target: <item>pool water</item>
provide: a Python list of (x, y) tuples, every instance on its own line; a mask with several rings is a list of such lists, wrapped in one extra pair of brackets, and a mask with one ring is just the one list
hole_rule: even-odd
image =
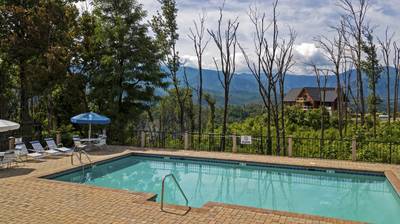
[[(173, 173), (188, 198), (190, 207), (201, 207), (209, 201), (277, 210), (373, 223), (400, 223), (400, 198), (385, 176), (316, 171), (310, 171), (303, 169), (292, 169), (269, 167), (228, 162), (205, 161), (175, 158), (130, 156), (96, 165), (93, 169), (79, 170), (59, 175), (51, 178), (56, 180), (81, 183), (103, 187), (133, 191), (154, 193), (160, 195), (163, 176)], [(184, 200), (174, 183), (172, 179), (166, 179), (165, 202), (171, 204), (184, 205)]]

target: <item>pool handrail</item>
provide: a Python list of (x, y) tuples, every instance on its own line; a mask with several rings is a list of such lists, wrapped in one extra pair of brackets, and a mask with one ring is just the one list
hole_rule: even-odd
[(162, 183), (161, 200), (160, 204), (161, 203), (160, 207), (161, 211), (164, 211), (164, 197), (165, 185), (165, 181), (168, 177), (172, 177), (172, 178), (180, 191), (185, 200), (186, 207), (188, 207), (190, 209), (189, 205), (188, 200), (185, 194), (175, 177), (174, 174), (171, 173), (163, 177)]

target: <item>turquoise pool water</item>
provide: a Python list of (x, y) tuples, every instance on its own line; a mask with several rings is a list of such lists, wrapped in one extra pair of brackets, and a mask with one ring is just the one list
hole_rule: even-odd
[[(110, 188), (160, 194), (162, 178), (168, 174), (173, 173), (187, 196), (191, 207), (200, 207), (210, 201), (247, 206), (285, 211), (373, 223), (400, 223), (400, 198), (386, 178), (378, 175), (367, 175), (317, 171), (309, 171), (301, 169), (292, 169), (267, 167), (226, 162), (210, 162), (186, 159), (133, 156), (127, 157), (97, 165), (92, 169), (87, 169), (84, 173), (80, 170), (74, 172), (66, 173), (50, 178), (56, 180), (81, 183)], [(184, 201), (171, 179), (166, 179), (166, 203), (184, 205)]]

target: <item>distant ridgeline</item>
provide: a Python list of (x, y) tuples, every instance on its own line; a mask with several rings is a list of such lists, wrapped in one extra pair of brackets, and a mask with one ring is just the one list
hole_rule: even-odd
[[(231, 94), (230, 103), (234, 105), (241, 105), (253, 103), (261, 103), (261, 99), (258, 90), (258, 86), (257, 82), (251, 73), (240, 73), (233, 78), (231, 86)], [(222, 105), (223, 101), (223, 90), (219, 81), (217, 71), (213, 70), (203, 70), (203, 90), (213, 95), (217, 100), (218, 105)], [(285, 82), (285, 92), (288, 92), (291, 88), (312, 87), (317, 87), (316, 77), (311, 75), (303, 75), (287, 74)], [(186, 71), (190, 85), (197, 88), (199, 81), (197, 68), (186, 67)], [(383, 73), (377, 87), (377, 93), (382, 99), (386, 99), (387, 94), (386, 91), (386, 74)], [(336, 76), (329, 76), (327, 83), (327, 87), (336, 87)], [(394, 68), (391, 68), (391, 93), (394, 93), (394, 83), (395, 75)], [(352, 71), (351, 84), (355, 94), (356, 83), (355, 79), (356, 79), (355, 71)], [(365, 96), (367, 96), (369, 91), (367, 77), (364, 75), (364, 86)], [(180, 69), (179, 74), (180, 80), (183, 80), (183, 69)], [(166, 93), (161, 90), (158, 93), (162, 95)], [(381, 103), (384, 105), (385, 101)]]

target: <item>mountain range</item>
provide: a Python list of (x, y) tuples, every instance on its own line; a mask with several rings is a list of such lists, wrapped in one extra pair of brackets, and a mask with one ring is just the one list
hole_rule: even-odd
[[(258, 83), (252, 74), (248, 73), (239, 73), (234, 76), (231, 84), (230, 97), (230, 103), (234, 105), (241, 105), (253, 103), (260, 103), (261, 100), (258, 89)], [(215, 97), (219, 105), (221, 105), (223, 101), (223, 89), (219, 80), (217, 71), (211, 70), (203, 69), (203, 87), (204, 91), (209, 93)], [(316, 77), (312, 75), (291, 74), (287, 74), (285, 81), (285, 92), (286, 92), (293, 88), (310, 87), (318, 87)], [(189, 84), (193, 87), (197, 88), (199, 84), (198, 69), (189, 67), (187, 67), (186, 72)], [(386, 99), (387, 97), (386, 87), (387, 81), (386, 74), (382, 73), (377, 86), (377, 92), (382, 99)], [(391, 93), (394, 93), (395, 69), (390, 67), (390, 73)], [(327, 82), (327, 87), (336, 87), (336, 76), (329, 76)], [(363, 75), (365, 96), (367, 96), (369, 91), (368, 88), (368, 80), (365, 74)], [(355, 71), (352, 70), (351, 81), (351, 85), (355, 90), (356, 84), (356, 78)], [(183, 81), (184, 74), (183, 69), (180, 69), (178, 76)], [(342, 74), (343, 78), (346, 74)]]

